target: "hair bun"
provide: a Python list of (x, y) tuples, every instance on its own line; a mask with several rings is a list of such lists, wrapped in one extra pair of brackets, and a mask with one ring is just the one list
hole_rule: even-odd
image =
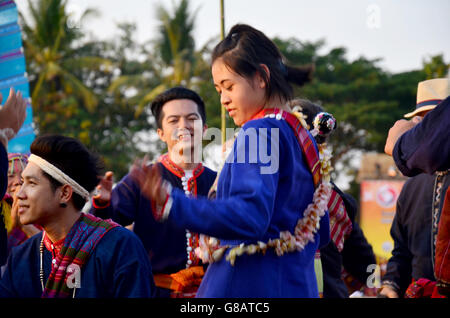
[(315, 117), (313, 123), (314, 129), (319, 136), (327, 137), (334, 129), (336, 129), (337, 125), (336, 119), (330, 113), (324, 112), (319, 112)]

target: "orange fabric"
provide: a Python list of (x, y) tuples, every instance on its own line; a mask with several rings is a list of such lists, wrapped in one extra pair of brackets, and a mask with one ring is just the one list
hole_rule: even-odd
[(189, 268), (181, 270), (179, 272), (171, 274), (158, 274), (154, 275), (154, 280), (157, 287), (169, 289), (173, 290), (175, 292), (181, 292), (191, 290), (194, 288), (196, 289), (200, 284), (204, 274), (204, 270), (202, 266), (194, 266)]

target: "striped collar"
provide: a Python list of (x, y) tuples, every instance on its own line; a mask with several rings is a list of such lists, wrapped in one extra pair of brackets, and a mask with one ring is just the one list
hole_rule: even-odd
[[(172, 173), (178, 177), (181, 178), (185, 176), (185, 172), (184, 169), (179, 166), (171, 160), (168, 154), (168, 153), (161, 155), (159, 159), (158, 160), (162, 165)], [(200, 162), (193, 170), (193, 178), (195, 179), (199, 177), (203, 172), (204, 170), (204, 166)]]

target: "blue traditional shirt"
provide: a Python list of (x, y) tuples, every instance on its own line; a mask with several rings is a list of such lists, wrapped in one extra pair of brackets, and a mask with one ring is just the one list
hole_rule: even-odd
[(423, 172), (431, 174), (437, 171), (445, 171), (450, 169), (450, 131), (449, 127), (450, 119), (450, 96), (449, 96), (424, 116), (423, 120), (413, 128), (402, 135), (397, 141), (393, 150), (393, 157), (396, 164), (400, 171), (406, 176), (412, 177)]

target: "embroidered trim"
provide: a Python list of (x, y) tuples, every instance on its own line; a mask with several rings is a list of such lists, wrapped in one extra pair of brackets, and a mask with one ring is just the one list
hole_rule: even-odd
[(432, 214), (431, 235), (431, 250), (432, 254), (431, 256), (432, 266), (434, 269), (435, 263), (435, 253), (436, 243), (438, 231), (440, 216), (440, 205), (443, 194), (445, 197), (445, 192), (443, 191), (443, 187), (446, 176), (450, 170), (445, 171), (435, 172), (436, 177), (433, 192)]

